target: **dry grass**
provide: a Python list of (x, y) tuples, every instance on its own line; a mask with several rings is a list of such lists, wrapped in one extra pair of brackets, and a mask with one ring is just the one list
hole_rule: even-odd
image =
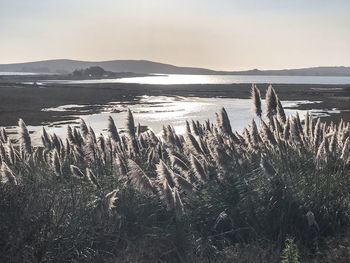
[[(0, 262), (83, 261), (99, 261), (192, 262), (223, 262), (233, 260), (240, 262), (277, 262), (285, 239), (290, 236), (294, 237), (304, 256), (313, 257), (321, 249), (324, 237), (333, 235), (347, 227), (350, 221), (349, 211), (350, 207), (350, 141), (350, 123), (332, 124), (328, 125), (307, 115), (302, 123), (298, 115), (286, 117), (278, 97), (272, 87), (268, 88), (266, 114), (261, 113), (260, 91), (253, 85), (254, 112), (259, 116), (259, 127), (254, 120), (241, 134), (233, 132), (225, 108), (218, 113), (216, 123), (187, 122), (187, 135), (177, 135), (172, 126), (164, 126), (162, 137), (157, 137), (151, 130), (141, 133), (135, 126), (132, 112), (128, 110), (127, 133), (119, 133), (112, 118), (109, 119), (107, 134), (98, 135), (82, 120), (79, 128), (68, 127), (68, 139), (64, 140), (43, 130), (42, 146), (32, 146), (29, 134), (23, 120), (19, 121), (19, 144), (11, 142), (5, 131), (1, 131), (0, 149), (1, 163), (0, 206)], [(267, 254), (256, 243), (262, 240), (269, 240), (272, 254)], [(313, 216), (313, 224), (307, 223), (311, 212)]]

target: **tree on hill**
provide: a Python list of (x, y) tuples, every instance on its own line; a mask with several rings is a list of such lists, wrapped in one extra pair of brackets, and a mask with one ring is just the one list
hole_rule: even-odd
[(107, 73), (102, 67), (97, 66), (93, 66), (85, 69), (81, 69), (73, 71), (73, 76), (78, 77), (101, 77)]

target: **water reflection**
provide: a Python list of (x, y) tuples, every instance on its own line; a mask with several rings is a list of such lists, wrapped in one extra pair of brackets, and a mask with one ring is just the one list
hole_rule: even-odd
[[(120, 103), (115, 101), (104, 105), (96, 105), (91, 114), (81, 115), (81, 112), (89, 112), (91, 105), (65, 105), (55, 108), (42, 109), (46, 111), (62, 111), (73, 112), (72, 116), (75, 118), (72, 125), (78, 125), (79, 118), (83, 118), (97, 133), (104, 133), (107, 126), (108, 117), (111, 116), (115, 119), (116, 124), (119, 129), (123, 129), (126, 116), (126, 109), (129, 107), (134, 113), (135, 123), (139, 123), (148, 127), (157, 133), (161, 131), (163, 125), (172, 125), (179, 134), (185, 133), (185, 126), (186, 120), (196, 120), (203, 122), (208, 119), (212, 122), (215, 122), (215, 112), (218, 112), (224, 106), (231, 121), (232, 129), (240, 131), (249, 124), (254, 116), (251, 110), (251, 99), (223, 98), (178, 97), (152, 96), (142, 96), (138, 102), (133, 101)], [(318, 103), (319, 102), (301, 101), (285, 101), (281, 104), (286, 108), (286, 115), (294, 114), (297, 110), (302, 117), (306, 111), (297, 109), (298, 105), (305, 104)], [(49, 132), (65, 137), (66, 133), (67, 122), (58, 122), (45, 126)], [(34, 132), (33, 136), (34, 140), (39, 141), (41, 134), (41, 126), (28, 126), (29, 130)], [(314, 115), (325, 114), (315, 110), (311, 111)]]
[(76, 80), (52, 80), (42, 81), (42, 83), (78, 84), (88, 84), (111, 83), (126, 83), (149, 84), (159, 85), (198, 84), (226, 84), (253, 83), (260, 84), (264, 83), (279, 84), (335, 84), (339, 85), (344, 84), (350, 84), (350, 77), (328, 76), (273, 76), (251, 75), (194, 75), (172, 74), (167, 75), (156, 75), (141, 77), (135, 77), (111, 79), (98, 79)]

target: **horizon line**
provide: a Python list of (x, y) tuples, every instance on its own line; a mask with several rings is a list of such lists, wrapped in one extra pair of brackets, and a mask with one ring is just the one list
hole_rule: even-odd
[(161, 62), (148, 59), (118, 59), (96, 60), (75, 59), (69, 58), (53, 58), (51, 59), (43, 59), (28, 61), (18, 62), (4, 63), (0, 63), (0, 65), (22, 64), (29, 63), (33, 63), (53, 61), (64, 61), (62, 60), (71, 61), (75, 61), (91, 63), (99, 63), (117, 61), (140, 61), (149, 62), (168, 65), (177, 67), (182, 68), (194, 68), (207, 70), (219, 72), (239, 72), (259, 70), (260, 71), (270, 71), (293, 70), (305, 69), (320, 68), (349, 68), (350, 66), (340, 65), (325, 65), (309, 66), (291, 67), (275, 69), (263, 69), (255, 68), (235, 70), (230, 70), (214, 69), (205, 67), (197, 66), (181, 66), (165, 62)]

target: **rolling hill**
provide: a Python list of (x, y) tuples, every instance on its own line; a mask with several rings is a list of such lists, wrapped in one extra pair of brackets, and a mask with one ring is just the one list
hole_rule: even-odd
[(211, 74), (215, 75), (219, 74), (228, 75), (264, 75), (309, 76), (350, 76), (350, 67), (318, 67), (294, 69), (272, 70), (258, 70), (258, 69), (243, 71), (217, 71), (203, 68), (189, 67), (181, 67), (168, 64), (144, 60), (120, 60), (100, 61), (96, 62), (90, 61), (84, 61), (64, 59), (58, 59), (54, 60), (50, 60), (8, 64), (0, 64), (0, 72), (23, 72), (46, 73), (70, 73), (76, 69), (80, 69), (95, 66), (99, 66), (109, 71), (118, 72), (131, 72), (143, 74), (159, 73), (160, 74)]

